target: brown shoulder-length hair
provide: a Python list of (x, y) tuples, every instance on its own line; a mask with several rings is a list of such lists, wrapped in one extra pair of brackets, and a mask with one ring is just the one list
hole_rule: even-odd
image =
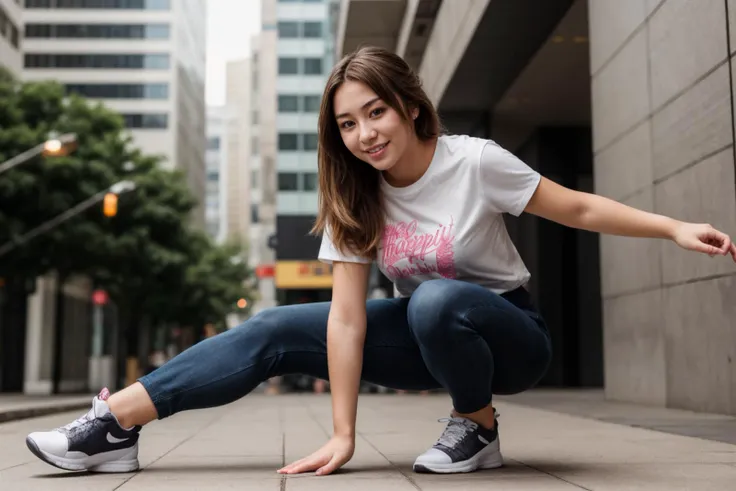
[[(380, 171), (354, 156), (345, 146), (335, 118), (333, 99), (336, 91), (346, 81), (361, 82), (367, 86), (408, 123), (412, 122), (417, 136), (422, 142), (438, 137), (441, 130), (438, 114), (422, 87), (421, 80), (401, 57), (389, 51), (375, 47), (364, 47), (346, 56), (335, 65), (328, 78), (322, 98), (318, 124), (319, 212), (312, 233), (322, 233), (328, 228), (335, 248), (344, 253), (374, 259), (381, 239), (384, 213), (380, 193)], [(411, 111), (414, 107), (419, 110), (416, 120), (412, 120)]]

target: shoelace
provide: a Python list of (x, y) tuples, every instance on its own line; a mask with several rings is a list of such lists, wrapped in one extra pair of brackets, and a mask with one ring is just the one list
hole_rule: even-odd
[(438, 440), (436, 444), (441, 444), (449, 448), (454, 448), (466, 435), (468, 431), (472, 429), (470, 425), (474, 424), (460, 418), (440, 418), (438, 422), (448, 422), (447, 426)]
[(93, 408), (85, 414), (78, 418), (74, 421), (60, 428), (59, 427), (59, 431), (64, 430), (70, 430), (83, 424), (90, 421), (96, 417), (94, 410)]

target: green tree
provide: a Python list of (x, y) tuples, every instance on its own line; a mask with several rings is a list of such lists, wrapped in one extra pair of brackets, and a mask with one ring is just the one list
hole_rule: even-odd
[[(78, 134), (78, 148), (68, 156), (50, 157), (38, 156), (4, 173), (0, 179), (0, 245), (10, 242), (113, 184), (122, 175), (125, 163), (136, 155), (124, 133), (122, 119), (118, 114), (99, 105), (91, 105), (78, 96), (67, 97), (62, 86), (54, 82), (21, 83), (2, 71), (0, 75), (0, 161), (4, 161), (46, 140), (53, 131), (61, 134), (70, 132)], [(0, 274), (5, 284), (2, 323), (2, 357), (5, 368), (22, 364), (26, 317), (26, 295), (32, 290), (36, 277), (53, 270), (57, 272), (62, 281), (72, 274), (85, 271), (94, 266), (106, 225), (102, 214), (91, 209), (49, 232), (44, 234), (0, 257)], [(4, 377), (3, 388), (7, 390), (18, 389), (22, 381), (15, 369), (11, 381)]]
[[(78, 134), (78, 147), (72, 154), (59, 157), (38, 157), (7, 172), (0, 179), (0, 244), (7, 243), (123, 179), (133, 180), (136, 190), (120, 197), (117, 215), (113, 217), (104, 216), (101, 205), (90, 208), (52, 230), (20, 246), (0, 258), (0, 277), (5, 279), (6, 295), (0, 341), (3, 359), (23, 354), (26, 296), (36, 277), (55, 270), (63, 283), (70, 275), (83, 274), (91, 277), (97, 286), (108, 290), (120, 313), (125, 354), (135, 354), (139, 327), (144, 317), (156, 321), (189, 320), (189, 324), (207, 322), (224, 314), (239, 288), (249, 273), (246, 267), (225, 267), (222, 258), (234, 253), (232, 248), (219, 248), (189, 227), (189, 216), (196, 203), (182, 174), (161, 169), (159, 157), (142, 155), (131, 143), (119, 114), (77, 96), (67, 96), (62, 86), (54, 82), (21, 83), (0, 71), (0, 162), (44, 141), (51, 132)], [(61, 340), (63, 309), (57, 309), (57, 339)]]
[[(191, 263), (187, 270), (184, 286), (184, 302), (175, 319), (182, 323), (195, 323), (199, 325), (211, 323), (223, 329), (226, 315), (236, 311), (243, 316), (248, 314), (256, 297), (253, 280), (255, 276), (246, 259), (247, 255), (243, 247), (237, 242), (230, 242), (223, 245), (215, 245), (210, 238), (201, 232), (192, 232), (190, 255)], [(246, 307), (241, 309), (236, 304), (241, 299), (246, 299)]]

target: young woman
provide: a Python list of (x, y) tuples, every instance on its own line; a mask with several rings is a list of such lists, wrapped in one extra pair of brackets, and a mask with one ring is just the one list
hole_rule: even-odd
[[(545, 373), (551, 358), (550, 336), (525, 287), (530, 276), (504, 228), (503, 214), (531, 213), (567, 226), (608, 234), (669, 239), (688, 250), (736, 258), (736, 248), (727, 235), (706, 224), (686, 223), (631, 208), (602, 197), (566, 189), (546, 179), (491, 140), (441, 134), (438, 117), (415, 74), (400, 57), (380, 49), (364, 48), (344, 58), (334, 68), (325, 87), (319, 121), (320, 211), (314, 231), (324, 233), (319, 259), (334, 264), (333, 302), (278, 307), (259, 313), (239, 327), (197, 344), (127, 388), (111, 396), (103, 389), (86, 415), (55, 431), (31, 433), (27, 438), (28, 448), (41, 459), (62, 469), (120, 473), (138, 469), (138, 433), (144, 424), (182, 411), (228, 404), (246, 395), (261, 382), (279, 374), (302, 373), (326, 379), (331, 383), (334, 432), (332, 438), (313, 454), (282, 468), (278, 472), (330, 474), (348, 461), (354, 452), (359, 380), (403, 390), (446, 388), (454, 406), (441, 437), (413, 464), (416, 471), (446, 473), (498, 467), (502, 462), (492, 394), (514, 394), (533, 387)], [(372, 260), (394, 281), (399, 298), (366, 300), (369, 269)]]

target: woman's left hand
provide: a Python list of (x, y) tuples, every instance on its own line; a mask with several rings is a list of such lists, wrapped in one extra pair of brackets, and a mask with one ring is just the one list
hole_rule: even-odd
[(717, 230), (708, 224), (682, 223), (676, 230), (673, 237), (674, 242), (684, 249), (705, 253), (712, 257), (716, 255), (726, 255), (730, 254), (736, 263), (736, 246), (726, 234)]

